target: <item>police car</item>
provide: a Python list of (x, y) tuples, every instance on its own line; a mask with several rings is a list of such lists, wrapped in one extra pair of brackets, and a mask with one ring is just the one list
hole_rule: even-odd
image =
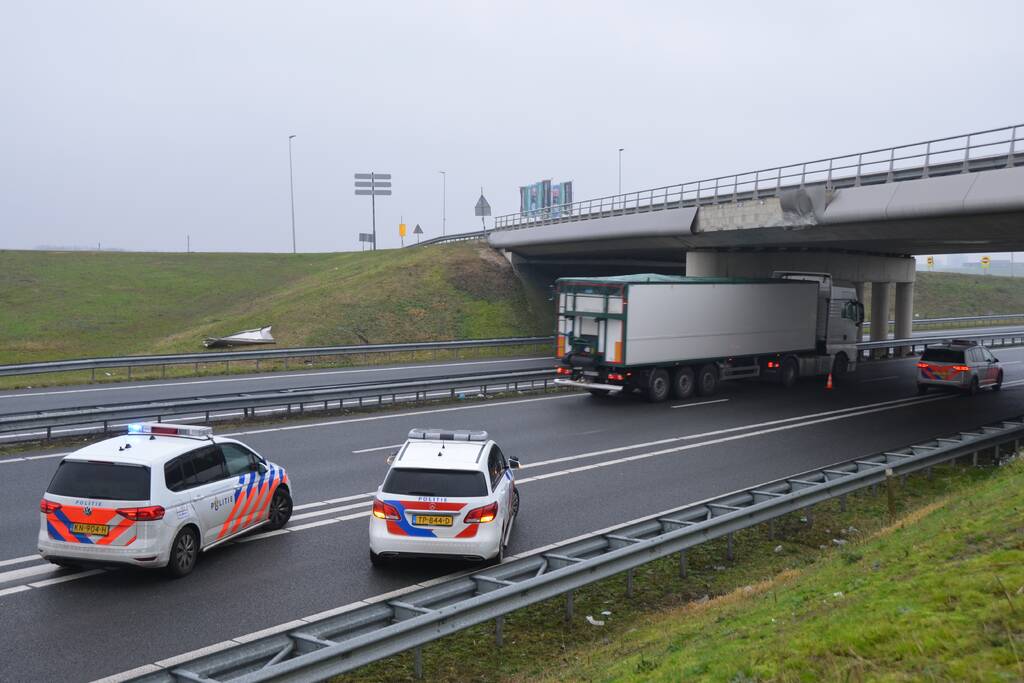
[(989, 387), (996, 391), (1001, 389), (1003, 382), (1003, 369), (998, 360), (987, 348), (969, 340), (953, 340), (952, 342), (931, 345), (926, 348), (917, 364), (918, 371), (917, 384), (919, 394), (924, 394), (931, 387), (954, 389), (973, 395), (977, 393), (980, 388)]
[(440, 556), (474, 560), (502, 559), (519, 507), (519, 497), (512, 471), (519, 468), (519, 459), (507, 457), (485, 431), (454, 431), (435, 429), (412, 429), (404, 446), (390, 459), (390, 469), (374, 500), (369, 525), (370, 559), (375, 566), (388, 559), (403, 556)]
[(141, 567), (165, 567), (172, 576), (181, 577), (192, 571), (199, 553), (257, 528), (278, 529), (286, 524), (292, 513), (291, 485), (286, 472), (236, 440), (212, 436), (211, 428), (157, 423), (130, 424), (128, 434), (93, 444), (68, 455), (61, 461), (41, 501), (38, 549), (43, 558), (61, 566), (88, 564), (120, 564)]

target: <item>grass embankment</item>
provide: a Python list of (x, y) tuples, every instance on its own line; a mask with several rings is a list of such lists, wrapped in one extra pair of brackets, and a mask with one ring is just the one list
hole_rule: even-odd
[[(770, 540), (764, 527), (736, 534), (736, 562), (725, 561), (724, 542), (716, 541), (688, 552), (690, 576), (680, 579), (676, 558), (659, 561), (637, 570), (635, 598), (626, 599), (622, 578), (603, 582), (576, 593), (576, 618), (567, 626), (563, 621), (564, 601), (553, 599), (506, 617), (504, 648), (494, 646), (493, 625), (482, 625), (424, 647), (424, 679), (451, 681), (737, 681), (1024, 681), (1024, 463), (1019, 460), (1000, 469), (938, 469), (931, 480), (915, 476), (898, 489), (898, 519), (889, 524), (884, 495), (874, 496), (865, 491), (850, 498), (846, 514), (834, 502), (816, 507), (809, 525), (799, 512), (777, 521), (778, 539)], [(353, 681), (412, 680), (411, 655), (401, 655), (338, 680)], [(587, 614), (605, 622), (602, 627), (589, 624)]]
[[(917, 318), (961, 317), (1024, 312), (1024, 278), (1016, 278), (935, 272), (917, 272), (914, 288), (914, 313)], [(865, 286), (865, 312), (870, 316), (871, 286)], [(890, 300), (890, 320), (895, 316)]]
[(279, 347), (418, 341), (547, 334), (552, 327), (550, 308), (531, 301), (506, 260), (482, 245), (469, 243), (400, 250), (330, 254), (173, 254), (0, 251), (0, 364), (96, 356), (199, 351), (204, 336), (219, 336), (271, 323)]

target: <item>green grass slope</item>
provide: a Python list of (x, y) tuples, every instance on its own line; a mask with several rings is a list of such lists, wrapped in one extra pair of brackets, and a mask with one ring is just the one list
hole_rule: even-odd
[(795, 570), (705, 603), (693, 603), (660, 613), (628, 632), (624, 638), (587, 653), (584, 664), (554, 669), (545, 680), (638, 681), (1024, 681), (1024, 462), (1015, 462), (991, 478), (965, 487), (958, 493), (920, 509), (895, 524), (807, 569)]
[(413, 249), (331, 254), (172, 254), (0, 251), (0, 364), (64, 358), (202, 350), (202, 337), (223, 335), (271, 323), (279, 347), (437, 340), (541, 334), (550, 333), (552, 322), (550, 307), (529, 297), (507, 262), (495, 252), (475, 242)]
[(1016, 278), (932, 272), (918, 272), (915, 286), (915, 313), (919, 318), (955, 317), (1024, 312), (1024, 278)]

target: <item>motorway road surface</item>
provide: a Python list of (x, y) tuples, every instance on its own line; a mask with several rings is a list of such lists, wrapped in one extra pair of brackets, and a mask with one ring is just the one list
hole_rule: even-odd
[(1024, 348), (997, 351), (1006, 366), (1006, 385), (1001, 393), (986, 391), (973, 398), (946, 394), (915, 395), (914, 359), (886, 361), (863, 365), (858, 376), (827, 392), (820, 380), (801, 381), (792, 391), (756, 382), (727, 383), (716, 397), (652, 405), (632, 396), (600, 400), (585, 394), (542, 394), (470, 404), (429, 406), (406, 411), (248, 428), (233, 434), (288, 469), (295, 491), (296, 512), (285, 533), (252, 536), (204, 556), (192, 575), (176, 582), (159, 573), (121, 569), (77, 571), (54, 568), (35, 557), (39, 499), (57, 463), (54, 455), (25, 453), (0, 459), (0, 616), (0, 681), (91, 680), (149, 664), (467, 568), (458, 562), (401, 562), (380, 571), (370, 567), (367, 545), (368, 504), (386, 469), (385, 457), (417, 426), (487, 429), (508, 454), (520, 456), (521, 514), (511, 539), (511, 553), (518, 553), (767, 480), (1024, 414)]
[[(0, 391), (0, 414), (145, 401), (229, 394), (252, 391), (266, 391), (334, 386), (358, 383), (395, 381), (428, 377), (444, 377), (461, 375), (523, 371), (553, 367), (554, 357), (537, 355), (529, 358), (505, 358), (443, 362), (424, 362), (407, 364), (224, 376), (215, 376), (186, 379), (97, 384)], [(992, 332), (1021, 331), (1020, 326), (1012, 327), (960, 328), (946, 331), (932, 330), (917, 332), (914, 336), (928, 336), (944, 334), (982, 334)]]

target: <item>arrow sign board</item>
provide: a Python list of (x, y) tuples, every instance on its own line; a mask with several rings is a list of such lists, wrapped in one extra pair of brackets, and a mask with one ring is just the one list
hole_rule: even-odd
[(392, 191), (389, 189), (364, 189), (356, 189), (355, 192), (356, 195), (365, 195), (367, 196), (371, 195), (376, 196), (388, 196), (392, 195)]
[(370, 188), (368, 187), (379, 188), (388, 188), (392, 187), (392, 183), (389, 181), (357, 181), (354, 183), (355, 187), (363, 187)]
[(391, 180), (391, 174), (387, 173), (355, 173), (354, 176), (356, 180)]
[(483, 217), (484, 216), (491, 216), (491, 207), (482, 193), (475, 207), (475, 215)]

